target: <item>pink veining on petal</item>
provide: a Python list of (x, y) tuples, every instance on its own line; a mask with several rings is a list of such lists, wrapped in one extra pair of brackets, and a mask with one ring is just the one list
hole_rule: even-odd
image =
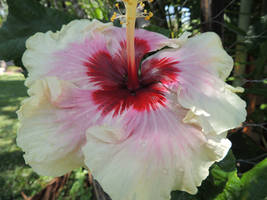
[[(84, 102), (89, 101), (97, 110), (101, 111), (103, 117), (111, 112), (115, 116), (121, 114), (132, 106), (135, 110), (142, 111), (156, 110), (160, 104), (164, 106), (166, 99), (165, 94), (167, 89), (162, 85), (177, 80), (179, 70), (172, 66), (179, 63), (170, 58), (147, 60), (141, 65), (141, 61), (146, 54), (158, 48), (157, 43), (165, 39), (165, 37), (150, 33), (147, 36), (141, 37), (140, 33), (145, 33), (148, 31), (136, 31), (138, 36), (135, 39), (135, 66), (140, 73), (138, 77), (139, 87), (136, 89), (129, 89), (127, 85), (128, 74), (126, 48), (126, 41), (116, 37), (116, 41), (118, 45), (115, 52), (110, 50), (110, 40), (101, 34), (97, 34), (90, 38), (85, 39), (84, 42), (70, 44), (66, 49), (55, 54), (55, 62), (56, 68), (52, 71), (48, 75), (57, 76), (64, 80), (70, 80), (87, 94), (85, 98)], [(156, 42), (150, 38), (157, 38)]]
[[(148, 51), (150, 52), (155, 51), (166, 46), (166, 42), (170, 41), (168, 40), (170, 39), (160, 34), (142, 29), (135, 29), (135, 41), (137, 37), (139, 39), (140, 39), (146, 42), (149, 48)], [(113, 27), (113, 28), (109, 30), (111, 31), (106, 33), (112, 37), (111, 46), (112, 44), (112, 48), (110, 48), (110, 50), (112, 54), (115, 53), (115, 54), (122, 48), (121, 43), (122, 42), (126, 44), (126, 32), (125, 28), (121, 28)], [(125, 47), (127, 46), (123, 46), (124, 49), (123, 49), (125, 52)], [(135, 48), (137, 48), (136, 45)]]
[[(93, 147), (86, 151), (87, 160), (91, 162), (87, 165), (91, 167), (96, 177), (104, 186), (112, 181), (122, 173), (122, 169), (114, 167), (114, 163), (120, 163), (120, 159), (126, 159), (127, 163), (126, 166), (129, 166), (132, 171), (140, 173), (140, 177), (128, 172), (119, 183), (115, 185), (113, 189), (118, 191), (126, 181), (131, 181), (137, 184), (141, 181), (143, 176), (152, 176), (156, 173), (155, 182), (165, 182), (171, 184), (167, 186), (168, 192), (175, 183), (179, 183), (177, 189), (195, 191), (201, 180), (207, 176), (208, 173), (207, 162), (210, 167), (212, 160), (207, 153), (203, 155), (203, 151), (207, 151), (208, 147), (206, 145), (207, 139), (200, 128), (183, 123), (182, 121), (187, 111), (183, 109), (179, 109), (177, 113), (168, 106), (159, 106), (157, 110), (140, 112), (131, 108), (125, 115), (122, 125), (124, 136), (113, 145), (106, 145), (106, 141), (102, 142), (98, 142), (89, 135), (88, 144), (101, 146), (95, 152)], [(109, 176), (105, 173), (107, 169), (113, 169), (114, 176)], [(97, 159), (94, 157), (96, 153), (100, 156)], [(127, 199), (127, 193), (121, 199)], [(166, 104), (171, 104), (168, 98)], [(94, 135), (102, 141), (100, 136)], [(97, 165), (93, 164), (96, 159)], [(200, 169), (202, 173), (197, 173)], [(131, 188), (134, 192), (136, 188)], [(148, 189), (151, 184), (147, 185)]]
[(172, 82), (177, 81), (177, 73), (181, 72), (180, 71), (177, 67), (174, 66), (180, 62), (175, 59), (169, 57), (165, 57), (160, 59), (155, 58), (149, 59), (144, 62), (141, 69), (142, 78), (142, 82), (144, 83), (149, 82), (160, 82), (163, 84), (168, 84)]
[(94, 35), (94, 37), (86, 38), (82, 42), (69, 44), (64, 50), (59, 51), (54, 54), (54, 69), (50, 71), (47, 75), (50, 76), (56, 76), (61, 79), (70, 81), (81, 88), (88, 88), (93, 87), (88, 78), (87, 74), (87, 70), (84, 66), (84, 62), (86, 62), (91, 56), (97, 52), (102, 50), (107, 51), (106, 41), (104, 36), (100, 34)]

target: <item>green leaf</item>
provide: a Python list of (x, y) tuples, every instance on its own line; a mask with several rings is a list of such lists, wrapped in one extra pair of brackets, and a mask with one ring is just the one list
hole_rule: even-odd
[(53, 9), (44, 7), (36, 1), (32, 0), (8, 0), (9, 12), (7, 19), (4, 23), (0, 30), (0, 60), (2, 59), (7, 61), (12, 60), (16, 60), (21, 59), (22, 55), (25, 50), (25, 42), (29, 37), (37, 32), (45, 32), (49, 30), (55, 31), (60, 29), (62, 25), (67, 23), (76, 18), (65, 12), (66, 13)]
[(260, 107), (261, 110), (263, 110), (267, 109), (267, 104), (261, 104)]
[(103, 20), (104, 17), (103, 14), (102, 10), (100, 8), (96, 8), (95, 11), (97, 19)]
[(259, 200), (267, 198), (267, 192), (266, 188), (267, 184), (267, 158), (264, 159), (264, 160), (259, 163), (250, 170), (248, 172), (244, 173), (241, 179), (242, 187), (242, 192), (240, 198), (240, 199)]
[(220, 200), (230, 200), (235, 199), (238, 197), (240, 190), (240, 181), (238, 177), (237, 178), (236, 160), (231, 150), (229, 152), (225, 158), (221, 161), (213, 165), (210, 170), (210, 175), (207, 180), (205, 180), (200, 189), (200, 192), (197, 194), (199, 198), (197, 199)]
[(239, 178), (237, 175), (237, 170), (236, 170), (232, 172), (228, 172), (227, 174), (224, 174), (228, 176), (223, 176), (223, 180), (226, 180), (225, 184), (224, 182), (224, 187), (222, 192), (216, 196), (215, 200), (232, 200), (239, 199), (241, 188), (241, 183)]
[(73, 200), (78, 199), (83, 200), (90, 199), (91, 195), (92, 195), (91, 188), (92, 187), (87, 188), (85, 183), (86, 181), (88, 171), (81, 168), (80, 169), (75, 171), (75, 179), (73, 183), (72, 182), (71, 190), (70, 188), (69, 194)]
[(231, 149), (223, 160), (215, 164), (218, 166), (224, 171), (227, 172), (231, 172), (235, 170), (236, 168), (236, 159), (232, 151)]

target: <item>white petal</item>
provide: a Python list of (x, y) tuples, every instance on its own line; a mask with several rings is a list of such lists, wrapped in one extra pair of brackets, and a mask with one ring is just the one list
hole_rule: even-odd
[(30, 97), (23, 101), (23, 104), (18, 112), (17, 111), (21, 125), (18, 131), (17, 140), (17, 144), (25, 153), (24, 157), (27, 163), (32, 166), (35, 171), (41, 175), (58, 176), (62, 175), (74, 169), (83, 165), (83, 155), (81, 154), (80, 147), (84, 140), (84, 136), (75, 125), (68, 127), (63, 127), (64, 123), (60, 121), (62, 113), (59, 108), (60, 102), (64, 101), (70, 95), (71, 91), (74, 86), (64, 81), (61, 81), (54, 77), (48, 77), (44, 79), (36, 81), (30, 88), (29, 91)]

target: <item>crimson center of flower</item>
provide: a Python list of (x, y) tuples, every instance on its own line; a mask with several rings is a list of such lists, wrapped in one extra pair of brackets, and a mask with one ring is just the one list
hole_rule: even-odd
[[(160, 105), (164, 106), (166, 100), (165, 96), (166, 90), (162, 83), (165, 83), (169, 81), (173, 81), (177, 76), (178, 69), (173, 67), (174, 62), (167, 58), (161, 59), (151, 59), (144, 70), (141, 66), (140, 74), (138, 78), (139, 83), (139, 87), (133, 90), (128, 88), (127, 83), (128, 74), (127, 69), (127, 62), (125, 50), (125, 42), (121, 42), (121, 50), (112, 56), (107, 50), (102, 50), (97, 52), (89, 58), (84, 64), (87, 69), (87, 74), (91, 82), (100, 88), (93, 92), (92, 96), (94, 103), (98, 105), (98, 109), (102, 111), (102, 115), (105, 115), (113, 111), (113, 115), (116, 116), (131, 107), (138, 111), (148, 111), (157, 109)], [(149, 52), (149, 47), (146, 41), (141, 39), (136, 38), (135, 41), (136, 53), (135, 60), (137, 69), (139, 67), (142, 57)]]

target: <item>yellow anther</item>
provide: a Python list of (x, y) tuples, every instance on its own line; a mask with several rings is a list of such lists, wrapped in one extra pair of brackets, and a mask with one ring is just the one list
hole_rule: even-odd
[(142, 2), (140, 2), (139, 5), (142, 9), (143, 8), (145, 7), (145, 4)]
[(145, 18), (146, 21), (149, 21), (150, 19), (149, 15), (148, 17), (147, 15)]
[(118, 9), (119, 7), (119, 3), (116, 3), (115, 5)]
[(145, 14), (147, 14), (147, 10), (145, 8), (144, 13)]
[(120, 21), (121, 26), (123, 23), (123, 21)]
[[(151, 19), (152, 16), (153, 18), (153, 13), (151, 12), (150, 11), (146, 17), (145, 15), (145, 20), (147, 20), (147, 21)], [(147, 14), (147, 12), (144, 12), (144, 14)]]
[(110, 19), (112, 23), (113, 21), (114, 23), (115, 18), (116, 20), (117, 14), (115, 11)]

